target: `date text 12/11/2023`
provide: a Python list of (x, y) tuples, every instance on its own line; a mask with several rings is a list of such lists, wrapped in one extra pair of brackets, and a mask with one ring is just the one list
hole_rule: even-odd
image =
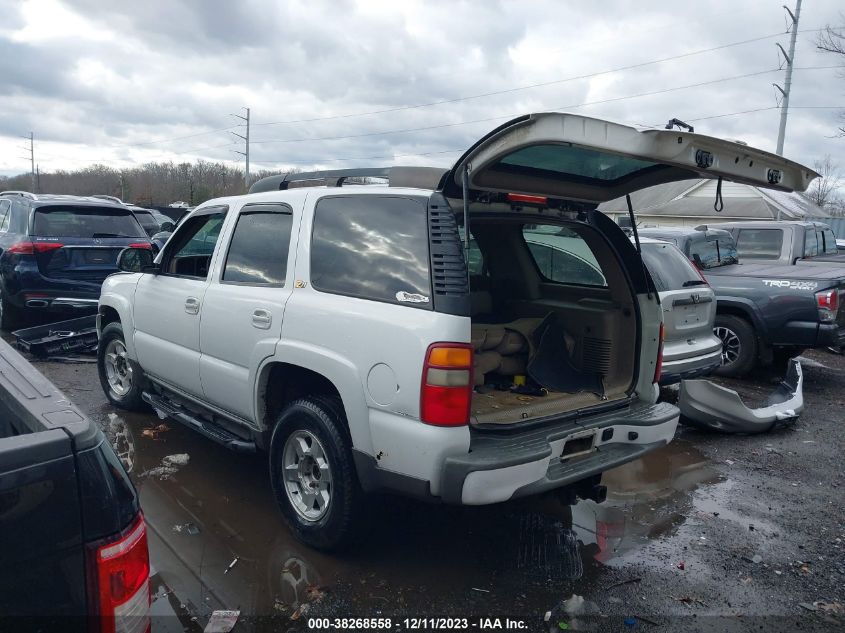
[(401, 630), (528, 630), (527, 622), (521, 619), (490, 617), (464, 618), (458, 617), (408, 617), (397, 620), (390, 618), (309, 618), (307, 623), (310, 630), (386, 630), (395, 628)]

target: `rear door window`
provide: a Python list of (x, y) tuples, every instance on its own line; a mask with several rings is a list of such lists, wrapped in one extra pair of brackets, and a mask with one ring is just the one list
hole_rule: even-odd
[(315, 289), (324, 292), (430, 309), (431, 291), (426, 203), (422, 200), (405, 197), (380, 195), (326, 197), (320, 200), (315, 208), (311, 248), (311, 283)]
[(804, 250), (804, 257), (812, 257), (819, 254), (819, 246), (816, 232), (814, 228), (805, 229)]
[(120, 209), (112, 208), (59, 206), (37, 208), (34, 215), (32, 234), (39, 237), (109, 238), (114, 237), (146, 238), (147, 235), (129, 210), (124, 211)]
[(551, 225), (526, 225), (523, 229), (523, 237), (541, 276), (547, 281), (565, 284), (607, 287), (607, 283), (600, 266), (588, 244), (575, 232), (564, 227)]
[(659, 292), (682, 289), (703, 284), (701, 277), (689, 260), (672, 244), (643, 243), (641, 246), (643, 259), (656, 287)]
[(753, 229), (745, 228), (739, 230), (738, 236), (736, 242), (736, 247), (740, 258), (745, 259), (779, 259), (783, 241), (783, 231), (779, 229)]
[(239, 216), (229, 248), (222, 277), (223, 282), (257, 285), (284, 285), (286, 274), (292, 224), (292, 214), (291, 209), (283, 205), (263, 204), (245, 205)]

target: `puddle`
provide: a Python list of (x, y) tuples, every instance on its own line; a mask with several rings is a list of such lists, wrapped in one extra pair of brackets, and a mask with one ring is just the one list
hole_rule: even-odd
[[(536, 614), (538, 625), (547, 609), (573, 594), (588, 595), (620, 580), (613, 569), (646, 559), (642, 549), (655, 540), (672, 535), (699, 512), (709, 511), (710, 495), (693, 494), (698, 488), (709, 490), (722, 480), (699, 451), (683, 439), (604, 475), (609, 497), (602, 505), (587, 501), (567, 506), (551, 495), (484, 507), (467, 508), (432, 505), (395, 497), (375, 498), (369, 507), (370, 526), (361, 543), (344, 555), (324, 555), (299, 544), (285, 528), (268, 483), (266, 456), (234, 454), (174, 422), (163, 423), (152, 414), (118, 413), (116, 423), (98, 388), (93, 369), (55, 364), (58, 378), (93, 388), (72, 393), (76, 403), (104, 427), (115, 422), (120, 437), (132, 438), (132, 472), (146, 517), (153, 569), (154, 614), (169, 614), (155, 630), (201, 630), (215, 609), (241, 610), (236, 630), (298, 630), (306, 626), (307, 616), (292, 620), (294, 614), (333, 616), (395, 614)], [(140, 474), (168, 465), (177, 470), (164, 479)]]
[[(171, 588), (188, 613), (204, 623), (214, 609), (235, 609), (285, 623), (312, 598), (315, 589), (326, 590), (319, 613), (406, 612), (430, 613), (434, 604), (441, 612), (544, 611), (565, 593), (584, 593), (601, 582), (602, 569), (632, 557), (651, 540), (674, 532), (695, 509), (691, 493), (700, 486), (720, 481), (701, 454), (685, 441), (677, 441), (660, 451), (605, 474), (609, 498), (602, 505), (586, 500), (569, 507), (551, 496), (477, 508), (459, 508), (425, 504), (406, 499), (387, 497), (374, 499), (370, 509), (372, 524), (365, 539), (350, 553), (332, 557), (304, 547), (291, 537), (281, 520), (267, 478), (265, 457), (233, 454), (176, 425), (162, 439), (139, 438), (136, 450), (136, 473), (158, 466), (167, 455), (190, 452), (190, 463), (165, 480), (136, 477), (150, 532), (150, 546), (159, 581)], [(135, 430), (151, 425), (152, 415), (129, 421)]]

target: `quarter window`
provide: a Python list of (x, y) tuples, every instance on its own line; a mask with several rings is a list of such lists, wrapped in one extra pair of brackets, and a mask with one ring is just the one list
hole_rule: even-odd
[(10, 224), (10, 219), (11, 213), (10, 211), (11, 205), (10, 201), (6, 200), (0, 200), (0, 232), (4, 233), (8, 231)]
[(230, 245), (222, 278), (224, 282), (251, 284), (262, 284), (284, 285), (285, 280), (292, 224), (292, 215), (290, 209), (281, 205), (265, 205), (248, 205), (242, 210), (237, 222)]
[(324, 197), (316, 206), (311, 247), (311, 284), (319, 291), (429, 309), (431, 291), (426, 204), (420, 199), (382, 195)]
[(595, 257), (588, 244), (575, 232), (562, 226), (544, 225), (532, 225), (523, 227), (523, 236), (527, 246), (542, 277), (548, 281), (567, 284), (597, 286), (607, 286), (607, 282)]

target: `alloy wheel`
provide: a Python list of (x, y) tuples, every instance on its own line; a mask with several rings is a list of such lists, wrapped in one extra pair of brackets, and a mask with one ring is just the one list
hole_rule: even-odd
[(133, 371), (126, 354), (125, 344), (120, 339), (112, 339), (107, 344), (104, 357), (104, 366), (109, 387), (114, 394), (119, 398), (125, 396), (132, 388)]
[(728, 328), (723, 326), (714, 328), (714, 333), (722, 342), (722, 364), (726, 365), (737, 361), (741, 352), (741, 342), (737, 334)]
[(302, 429), (293, 432), (286, 440), (283, 451), (282, 465), (285, 490), (289, 501), (299, 516), (310, 522), (318, 521), (327, 514), (330, 505), (333, 490), (331, 470), (324, 447), (316, 436), (309, 431)]

